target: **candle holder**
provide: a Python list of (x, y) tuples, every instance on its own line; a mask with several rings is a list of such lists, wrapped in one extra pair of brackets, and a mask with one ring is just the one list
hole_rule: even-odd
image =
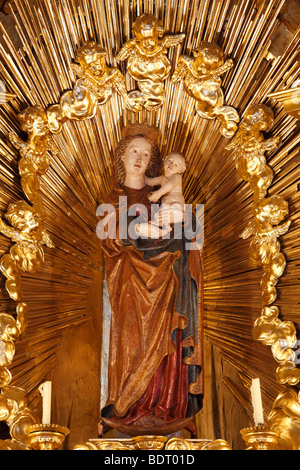
[(35, 424), (28, 427), (27, 429), (30, 445), (31, 450), (60, 450), (64, 441), (66, 436), (69, 434), (69, 429), (63, 426), (55, 424)]
[(266, 425), (262, 424), (246, 428), (245, 428), (240, 431), (243, 439), (247, 446), (247, 450), (280, 450), (279, 442), (280, 432)]

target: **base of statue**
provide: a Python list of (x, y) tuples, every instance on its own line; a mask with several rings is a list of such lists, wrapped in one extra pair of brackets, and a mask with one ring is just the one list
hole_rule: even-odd
[[(90, 439), (87, 443), (76, 445), (73, 450), (112, 450), (116, 451), (129, 450), (163, 450), (161, 451), (174, 450), (232, 450), (228, 442), (220, 439), (215, 440), (195, 438), (194, 417), (172, 423), (167, 424), (162, 420), (153, 416), (148, 416), (147, 419), (141, 419), (135, 422), (133, 426), (122, 426), (117, 420), (102, 418), (99, 424), (99, 439)], [(151, 425), (153, 433), (150, 433)], [(140, 430), (140, 434), (134, 434)], [(158, 428), (161, 433), (157, 432)]]
[(195, 428), (193, 424), (194, 419), (193, 417), (175, 421), (167, 424), (162, 418), (158, 418), (152, 415), (144, 418), (141, 418), (135, 422), (129, 425), (124, 424), (122, 421), (114, 418), (109, 419), (107, 418), (102, 418), (98, 428), (98, 433), (100, 437), (104, 436), (106, 430), (111, 428), (129, 436), (157, 435), (164, 436), (172, 434), (185, 428), (195, 438)]

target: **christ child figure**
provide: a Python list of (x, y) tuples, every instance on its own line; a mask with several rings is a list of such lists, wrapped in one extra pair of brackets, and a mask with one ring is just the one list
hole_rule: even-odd
[(153, 192), (148, 198), (152, 202), (157, 202), (160, 198), (162, 204), (167, 204), (178, 207), (184, 210), (185, 201), (184, 201), (182, 185), (182, 175), (186, 169), (186, 159), (183, 154), (176, 152), (172, 152), (165, 157), (163, 164), (164, 174), (155, 178), (150, 178), (146, 177), (146, 185), (153, 186), (159, 185), (161, 188)]

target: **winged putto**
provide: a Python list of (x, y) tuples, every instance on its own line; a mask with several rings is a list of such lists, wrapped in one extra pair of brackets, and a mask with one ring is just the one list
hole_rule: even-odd
[(231, 59), (224, 61), (223, 52), (217, 44), (202, 41), (199, 48), (193, 50), (193, 57), (183, 55), (179, 59), (170, 83), (176, 83), (182, 80), (185, 91), (196, 100), (195, 107), (197, 113), (202, 117), (206, 119), (218, 119), (221, 125), (221, 132), (225, 137), (230, 138), (235, 134), (239, 120), (239, 113), (232, 107), (224, 104), (224, 94), (221, 88), (221, 76), (234, 65)]
[(125, 43), (117, 56), (117, 60), (122, 61), (127, 60), (127, 71), (132, 78), (137, 82), (138, 90), (134, 90), (128, 93), (126, 100), (126, 107), (131, 110), (136, 112), (144, 108), (150, 111), (156, 110), (163, 104), (165, 97), (165, 92), (164, 81), (169, 77), (171, 69), (171, 63), (167, 56), (168, 48), (180, 45), (185, 36), (184, 34), (170, 35), (164, 35), (164, 29), (161, 23), (155, 16), (148, 14), (143, 14), (138, 17), (133, 25), (133, 38)]

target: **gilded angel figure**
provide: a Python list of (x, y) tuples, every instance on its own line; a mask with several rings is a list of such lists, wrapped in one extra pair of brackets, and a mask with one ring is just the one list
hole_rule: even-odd
[(226, 148), (228, 150), (234, 150), (234, 159), (237, 170), (242, 178), (249, 183), (254, 192), (254, 199), (259, 199), (265, 197), (268, 188), (271, 184), (273, 179), (273, 172), (270, 166), (267, 165), (264, 152), (273, 150), (279, 145), (280, 137), (274, 137), (267, 139), (264, 138), (263, 132), (270, 128), (274, 120), (273, 111), (268, 106), (261, 104), (254, 104), (249, 107), (244, 116), (240, 124), (238, 132)]
[(127, 95), (126, 90), (125, 79), (120, 70), (114, 67), (108, 67), (106, 64), (107, 51), (93, 41), (91, 41), (80, 48), (77, 52), (75, 62), (72, 67), (75, 72), (82, 80), (82, 86), (84, 86), (96, 96), (99, 104), (105, 103), (112, 95), (114, 88), (118, 93), (118, 94), (124, 97)]
[(281, 224), (288, 213), (288, 203), (280, 195), (274, 195), (267, 198), (263, 198), (254, 203), (254, 219), (250, 221), (246, 228), (240, 236), (245, 239), (253, 236), (250, 245), (250, 262), (255, 266), (262, 266), (264, 271), (261, 282), (263, 301), (265, 305), (271, 304), (276, 298), (276, 285), (285, 268), (286, 264), (285, 256), (280, 252), (280, 244), (278, 237), (285, 234), (289, 229), (291, 222), (289, 220)]
[(150, 14), (143, 14), (138, 17), (134, 23), (132, 32), (134, 37), (125, 43), (117, 56), (117, 60), (122, 61), (127, 60), (127, 70), (129, 74), (137, 83), (139, 90), (129, 92), (126, 101), (126, 107), (133, 111), (140, 111), (143, 107), (149, 111), (157, 110), (164, 103), (165, 95), (164, 82), (170, 74), (171, 64), (167, 56), (168, 49), (178, 45), (182, 42), (185, 36), (184, 34), (170, 35), (164, 35), (164, 29), (160, 21), (154, 16)]
[(10, 141), (19, 152), (21, 156), (19, 163), (19, 171), (21, 178), (21, 185), (24, 192), (29, 201), (37, 207), (43, 212), (41, 197), (39, 193), (40, 184), (39, 177), (47, 172), (50, 164), (49, 153), (55, 154), (58, 153), (58, 148), (49, 132), (47, 115), (43, 108), (39, 106), (33, 106), (27, 108), (17, 115), (22, 130), (28, 133), (28, 138), (26, 142), (21, 139), (14, 133), (10, 132), (9, 137)]
[(78, 77), (72, 90), (65, 92), (62, 96), (59, 104), (50, 106), (47, 110), (50, 128), (52, 132), (57, 133), (61, 131), (63, 123), (68, 119), (75, 120), (89, 119), (95, 116), (99, 104), (101, 105), (107, 102), (112, 96), (114, 90), (126, 100), (127, 95), (125, 79), (119, 69), (107, 66), (106, 61), (107, 51), (93, 41), (89, 41), (76, 51), (75, 64), (72, 64), (72, 68)]
[(21, 200), (9, 205), (4, 218), (12, 225), (7, 225), (0, 217), (0, 232), (11, 239), (15, 244), (10, 248), (10, 252), (2, 256), (0, 260), (0, 269), (2, 273), (7, 279), (5, 285), (7, 292), (13, 300), (18, 301), (21, 299), (21, 280), (20, 275), (25, 272), (33, 273), (39, 270), (44, 260), (44, 253), (42, 245), (46, 245), (52, 249), (54, 245), (47, 231), (43, 227), (41, 214), (33, 207)]
[(221, 134), (228, 138), (235, 134), (239, 120), (239, 114), (233, 107), (224, 105), (224, 95), (221, 86), (221, 76), (234, 65), (231, 59), (224, 62), (223, 53), (222, 49), (215, 43), (210, 43), (202, 40), (199, 48), (192, 51), (194, 57), (190, 57), (184, 55), (179, 58), (176, 68), (172, 76), (171, 83), (176, 83), (182, 80), (185, 91), (196, 100), (195, 107), (197, 113), (202, 117), (206, 119), (218, 119), (221, 124)]

